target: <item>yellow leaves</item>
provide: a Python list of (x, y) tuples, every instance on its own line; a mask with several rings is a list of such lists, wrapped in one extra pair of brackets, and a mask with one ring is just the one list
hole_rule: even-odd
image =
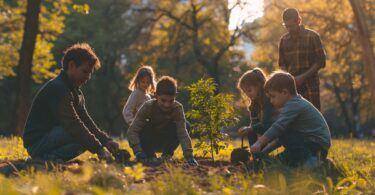
[[(45, 0), (41, 6), (41, 12), (39, 16), (39, 33), (37, 37), (33, 59), (33, 79), (37, 82), (41, 82), (56, 75), (56, 72), (51, 70), (55, 64), (54, 57), (52, 53), (53, 43), (64, 30), (64, 26), (65, 14), (69, 13), (68, 6), (71, 2), (71, 0), (63, 0), (59, 1)], [(23, 37), (23, 29), (25, 20), (24, 16), (26, 9), (26, 0), (17, 1), (17, 6), (10, 6), (2, 1), (8, 10), (6, 15), (0, 14), (0, 21), (5, 25), (0, 31), (1, 35), (0, 44), (0, 61), (2, 62), (0, 65), (0, 79), (9, 76), (15, 76), (14, 68), (18, 65), (19, 53)]]
[(28, 154), (26, 150), (23, 146), (23, 143), (22, 138), (18, 137), (11, 137), (9, 138), (1, 138), (0, 147), (0, 159), (2, 160), (4, 159), (11, 160), (26, 159), (28, 156)]
[(362, 81), (361, 81), (363, 76), (361, 75), (357, 75), (359, 74), (355, 75), (354, 76), (352, 83), (354, 89), (358, 89), (361, 88), (363, 84), (362, 85)]
[(13, 69), (13, 65), (14, 61), (18, 59), (17, 51), (15, 49), (12, 45), (6, 44), (0, 44), (0, 60), (2, 63), (0, 66), (0, 79), (3, 79), (4, 77), (11, 76), (15, 76), (15, 73)]
[(141, 164), (139, 163), (137, 164), (132, 167), (125, 167), (123, 170), (123, 171), (125, 174), (127, 176), (135, 180), (136, 181), (142, 180), (143, 179), (145, 175), (144, 173), (145, 167), (144, 168), (142, 164)]
[(91, 7), (87, 4), (86, 3), (82, 4), (75, 4), (73, 5), (73, 9), (78, 13), (86, 15), (89, 14), (90, 8)]
[(37, 83), (41, 83), (45, 80), (49, 78), (53, 77), (57, 75), (56, 71), (52, 72), (51, 69), (56, 63), (54, 59), (53, 55), (51, 55), (51, 51), (53, 47), (53, 43), (47, 41), (43, 39), (42, 39), (41, 35), (37, 35), (37, 42), (33, 57), (33, 68), (32, 66), (33, 74), (33, 80)]
[(231, 188), (227, 187), (224, 187), (223, 190), (222, 189), (224, 195), (229, 195), (234, 194)]

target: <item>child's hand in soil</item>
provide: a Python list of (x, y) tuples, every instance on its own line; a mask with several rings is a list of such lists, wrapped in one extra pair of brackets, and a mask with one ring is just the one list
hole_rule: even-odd
[(192, 166), (198, 166), (199, 165), (195, 158), (193, 157), (187, 159), (187, 163)]
[(258, 141), (252, 145), (250, 149), (251, 149), (251, 153), (257, 153), (261, 152), (262, 146), (260, 142)]
[(250, 127), (243, 127), (239, 129), (238, 132), (238, 133), (240, 137), (244, 137), (248, 136), (251, 131), (252, 131), (252, 128)]
[(112, 154), (116, 154), (119, 150), (119, 144), (116, 142), (112, 141), (108, 141), (106, 145), (106, 147)]
[(112, 162), (113, 160), (113, 159), (110, 153), (105, 150), (104, 149), (104, 148), (97, 153), (97, 154), (100, 160), (105, 160), (107, 162)]

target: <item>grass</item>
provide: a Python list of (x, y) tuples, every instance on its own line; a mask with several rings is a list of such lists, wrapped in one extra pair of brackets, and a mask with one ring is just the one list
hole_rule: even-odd
[[(17, 172), (14, 176), (6, 177), (0, 174), (0, 194), (121, 194), (125, 193), (130, 194), (233, 194), (356, 194), (375, 194), (375, 142), (368, 140), (351, 140), (334, 140), (329, 156), (346, 175), (340, 178), (330, 178), (330, 174), (322, 170), (315, 170), (291, 169), (277, 163), (272, 167), (256, 174), (242, 166), (235, 166), (225, 165), (212, 167), (204, 165), (196, 168), (187, 167), (182, 160), (176, 164), (163, 165), (157, 168), (150, 168), (137, 164), (132, 167), (127, 167), (117, 164), (109, 164), (92, 160), (97, 157), (87, 152), (77, 158), (85, 162), (81, 165), (75, 163), (65, 167), (56, 164), (51, 170), (31, 168)], [(14, 160), (27, 158), (27, 153), (22, 145), (22, 141), (18, 138), (0, 138), (0, 159)], [(239, 141), (230, 141), (226, 150), (221, 151), (221, 153), (214, 158), (223, 161), (229, 161), (229, 156), (232, 149), (239, 146)], [(179, 148), (174, 157), (176, 159), (182, 159), (182, 153)], [(128, 143), (124, 140), (120, 140), (121, 147), (129, 149)], [(196, 150), (196, 156), (203, 156), (200, 152)]]

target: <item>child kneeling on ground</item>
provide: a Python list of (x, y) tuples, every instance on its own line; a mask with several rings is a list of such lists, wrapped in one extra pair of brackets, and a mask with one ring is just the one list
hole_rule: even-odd
[(331, 143), (331, 138), (329, 128), (323, 116), (313, 105), (296, 92), (296, 86), (294, 78), (291, 74), (282, 71), (273, 73), (265, 85), (265, 89), (270, 98), (271, 102), (275, 108), (280, 108), (281, 110), (279, 117), (271, 127), (260, 137), (256, 143), (251, 146), (251, 151), (255, 153), (261, 152), (262, 148), (272, 141), (278, 139), (278, 143), (286, 149), (276, 157), (282, 162), (292, 167), (301, 166), (308, 168), (313, 168), (318, 166), (326, 159)]
[(156, 88), (156, 98), (145, 102), (136, 114), (135, 118), (129, 127), (127, 135), (129, 144), (133, 150), (137, 160), (142, 162), (147, 160), (156, 158), (156, 152), (162, 151), (162, 159), (166, 161), (170, 161), (176, 148), (181, 144), (184, 156), (188, 163), (192, 165), (199, 165), (193, 156), (193, 153), (191, 139), (186, 128), (183, 106), (176, 100), (177, 90), (177, 84), (176, 80), (168, 76), (162, 76), (158, 82)]

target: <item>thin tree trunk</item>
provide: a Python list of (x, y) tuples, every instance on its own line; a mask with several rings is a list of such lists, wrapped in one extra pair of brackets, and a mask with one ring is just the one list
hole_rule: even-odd
[(39, 23), (39, 17), (41, 2), (41, 0), (27, 0), (27, 10), (24, 28), (24, 31), (22, 45), (20, 51), (20, 55), (19, 64), (17, 68), (17, 85), (16, 108), (16, 112), (15, 135), (22, 135), (25, 124), (26, 119), (28, 114), (31, 102), (31, 94), (32, 72), (32, 63), (33, 55), (35, 48), (36, 39), (38, 31)]
[(360, 5), (360, 1), (356, 0), (349, 0), (354, 14), (356, 25), (358, 29), (358, 38), (362, 46), (363, 52), (363, 56), (365, 64), (366, 70), (369, 82), (371, 94), (372, 94), (372, 105), (374, 111), (375, 109), (375, 58), (372, 47), (372, 43), (370, 38), (370, 34), (366, 22), (366, 18), (363, 10)]
[(341, 93), (336, 83), (336, 82), (335, 78), (332, 78), (333, 88), (333, 92), (334, 92), (337, 99), (342, 110), (344, 116), (345, 122), (347, 125), (349, 129), (350, 136), (352, 137), (352, 123), (349, 116), (349, 112), (347, 108), (346, 107), (345, 102), (341, 96)]

